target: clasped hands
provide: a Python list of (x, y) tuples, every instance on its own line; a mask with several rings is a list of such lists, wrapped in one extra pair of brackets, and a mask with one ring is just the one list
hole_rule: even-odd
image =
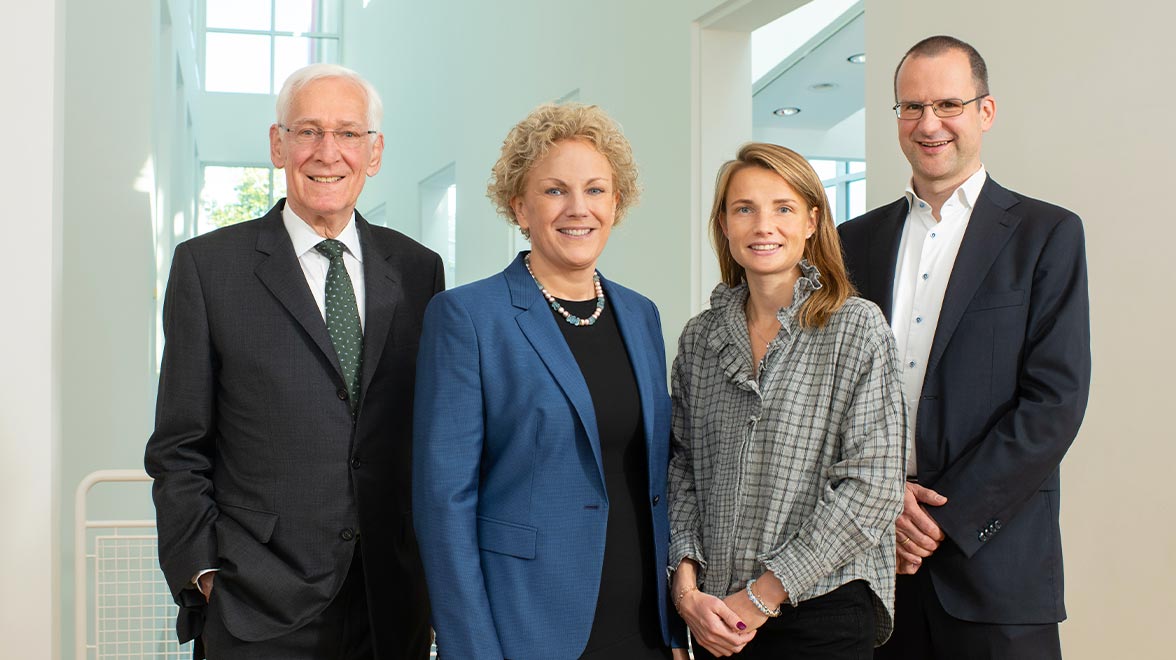
[[(738, 590), (721, 599), (697, 590), (697, 565), (693, 560), (684, 559), (675, 572), (673, 592), (677, 609), (689, 627), (695, 643), (707, 649), (713, 656), (724, 657), (739, 653), (754, 638), (757, 629), (765, 623), (768, 617), (755, 607), (744, 589)], [(755, 583), (756, 593), (769, 609), (777, 607), (787, 599), (787, 594), (778, 580), (771, 572), (765, 572)]]
[(896, 544), (897, 573), (911, 575), (917, 572), (925, 559), (935, 552), (945, 537), (943, 531), (926, 510), (926, 506), (941, 506), (947, 502), (947, 498), (933, 490), (908, 481), (905, 486), (903, 511), (896, 522)]

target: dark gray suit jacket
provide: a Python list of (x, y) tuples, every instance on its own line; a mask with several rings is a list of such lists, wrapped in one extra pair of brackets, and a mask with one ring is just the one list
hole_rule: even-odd
[[(1087, 403), (1091, 368), (1087, 278), (1083, 231), (1079, 217), (1065, 209), (1011, 192), (989, 178), (981, 190), (962, 242), (944, 298), (921, 395), (915, 432), (919, 482), (950, 498), (947, 504), (928, 510), (949, 538), (920, 570), (929, 570), (939, 599), (949, 614), (967, 621), (1006, 624), (1054, 623), (1065, 618), (1059, 509), (1059, 464), (1079, 429)], [(862, 296), (878, 304), (889, 320), (898, 247), (909, 204), (904, 198), (839, 226), (847, 267)]]
[(375, 650), (380, 658), (426, 658), (429, 644), (427, 595), (411, 520), (411, 423), (416, 355), (425, 305), (445, 283), (440, 257), (400, 233), (355, 219), (363, 252), (366, 304), (360, 405), (354, 423), (334, 349), (282, 221), (283, 199), (265, 217), (206, 234), (176, 247), (163, 312), (166, 343), (161, 370), (155, 431), (147, 443), (145, 464), (154, 481), (161, 567), (181, 609), (178, 627), (182, 640), (199, 634), (205, 614), (202, 597), (187, 585), (198, 569), (219, 567), (210, 605), (235, 637), (249, 642), (270, 639), (298, 628), (321, 612), (340, 589), (357, 547), (361, 543)]

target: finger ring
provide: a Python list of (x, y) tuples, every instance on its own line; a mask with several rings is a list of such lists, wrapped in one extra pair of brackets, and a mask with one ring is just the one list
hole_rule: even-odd
[(900, 545), (905, 545), (909, 543), (910, 543), (911, 539), (908, 537), (902, 537), (904, 538), (900, 541)]

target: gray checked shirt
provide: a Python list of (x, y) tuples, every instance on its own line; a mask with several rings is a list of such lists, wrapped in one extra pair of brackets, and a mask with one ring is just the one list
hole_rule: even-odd
[(745, 316), (746, 284), (731, 288), (720, 284), (711, 295), (711, 308), (689, 321), (680, 339), (672, 376), (673, 442), (669, 469), (670, 569), (687, 557), (700, 563), (700, 589), (719, 598), (743, 588), (747, 581), (769, 570), (779, 579), (794, 605), (829, 592), (853, 580), (866, 580), (875, 596), (877, 645), (888, 639), (892, 629), (895, 570), (895, 521), (902, 509), (905, 457), (909, 433), (892, 332), (877, 306), (853, 296), (820, 328), (800, 328), (796, 318), (799, 308), (820, 283), (818, 270), (804, 261), (791, 306), (777, 312), (783, 328), (770, 344), (755, 379)]

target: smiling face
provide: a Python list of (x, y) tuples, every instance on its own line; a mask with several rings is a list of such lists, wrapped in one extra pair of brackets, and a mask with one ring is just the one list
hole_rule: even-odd
[(615, 220), (618, 196), (614, 188), (614, 177), (609, 161), (588, 142), (576, 139), (556, 141), (544, 156), (535, 163), (525, 178), (522, 192), (511, 200), (511, 206), (520, 227), (530, 232), (532, 269), (540, 280), (548, 285), (545, 275), (571, 280), (579, 274), (591, 274), (606, 244)]
[[(922, 118), (915, 120), (897, 119), (899, 144), (912, 167), (915, 190), (923, 197), (955, 189), (980, 168), (981, 136), (991, 127), (995, 114), (995, 101), (989, 96), (966, 105), (963, 113), (955, 117), (943, 118), (936, 116), (930, 107), (925, 107)], [(978, 95), (968, 58), (964, 51), (952, 49), (935, 56), (911, 56), (902, 65), (896, 79), (897, 101), (927, 103), (943, 99), (969, 100)]]
[[(376, 174), (380, 168), (383, 146), (382, 133), (373, 140), (367, 138), (354, 148), (346, 148), (339, 145), (333, 134), (325, 134), (320, 141), (310, 144), (297, 144), (293, 139), (293, 134), (274, 124), (270, 130), (271, 159), (275, 167), (284, 168), (287, 185), (287, 203), (298, 216), (314, 227), (327, 227), (336, 233), (348, 222), (367, 177)], [(367, 100), (362, 88), (354, 82), (343, 78), (320, 78), (308, 83), (297, 92), (283, 123), (287, 128), (306, 127), (332, 131), (349, 129), (365, 132), (369, 130), (367, 115)]]
[(798, 265), (804, 254), (805, 241), (815, 232), (817, 224), (817, 209), (806, 204), (803, 197), (779, 175), (767, 168), (756, 166), (745, 166), (731, 175), (725, 197), (725, 211), (722, 216), (722, 228), (728, 242), (731, 255), (744, 270), (749, 282), (756, 278), (783, 276), (798, 277), (800, 273)]

